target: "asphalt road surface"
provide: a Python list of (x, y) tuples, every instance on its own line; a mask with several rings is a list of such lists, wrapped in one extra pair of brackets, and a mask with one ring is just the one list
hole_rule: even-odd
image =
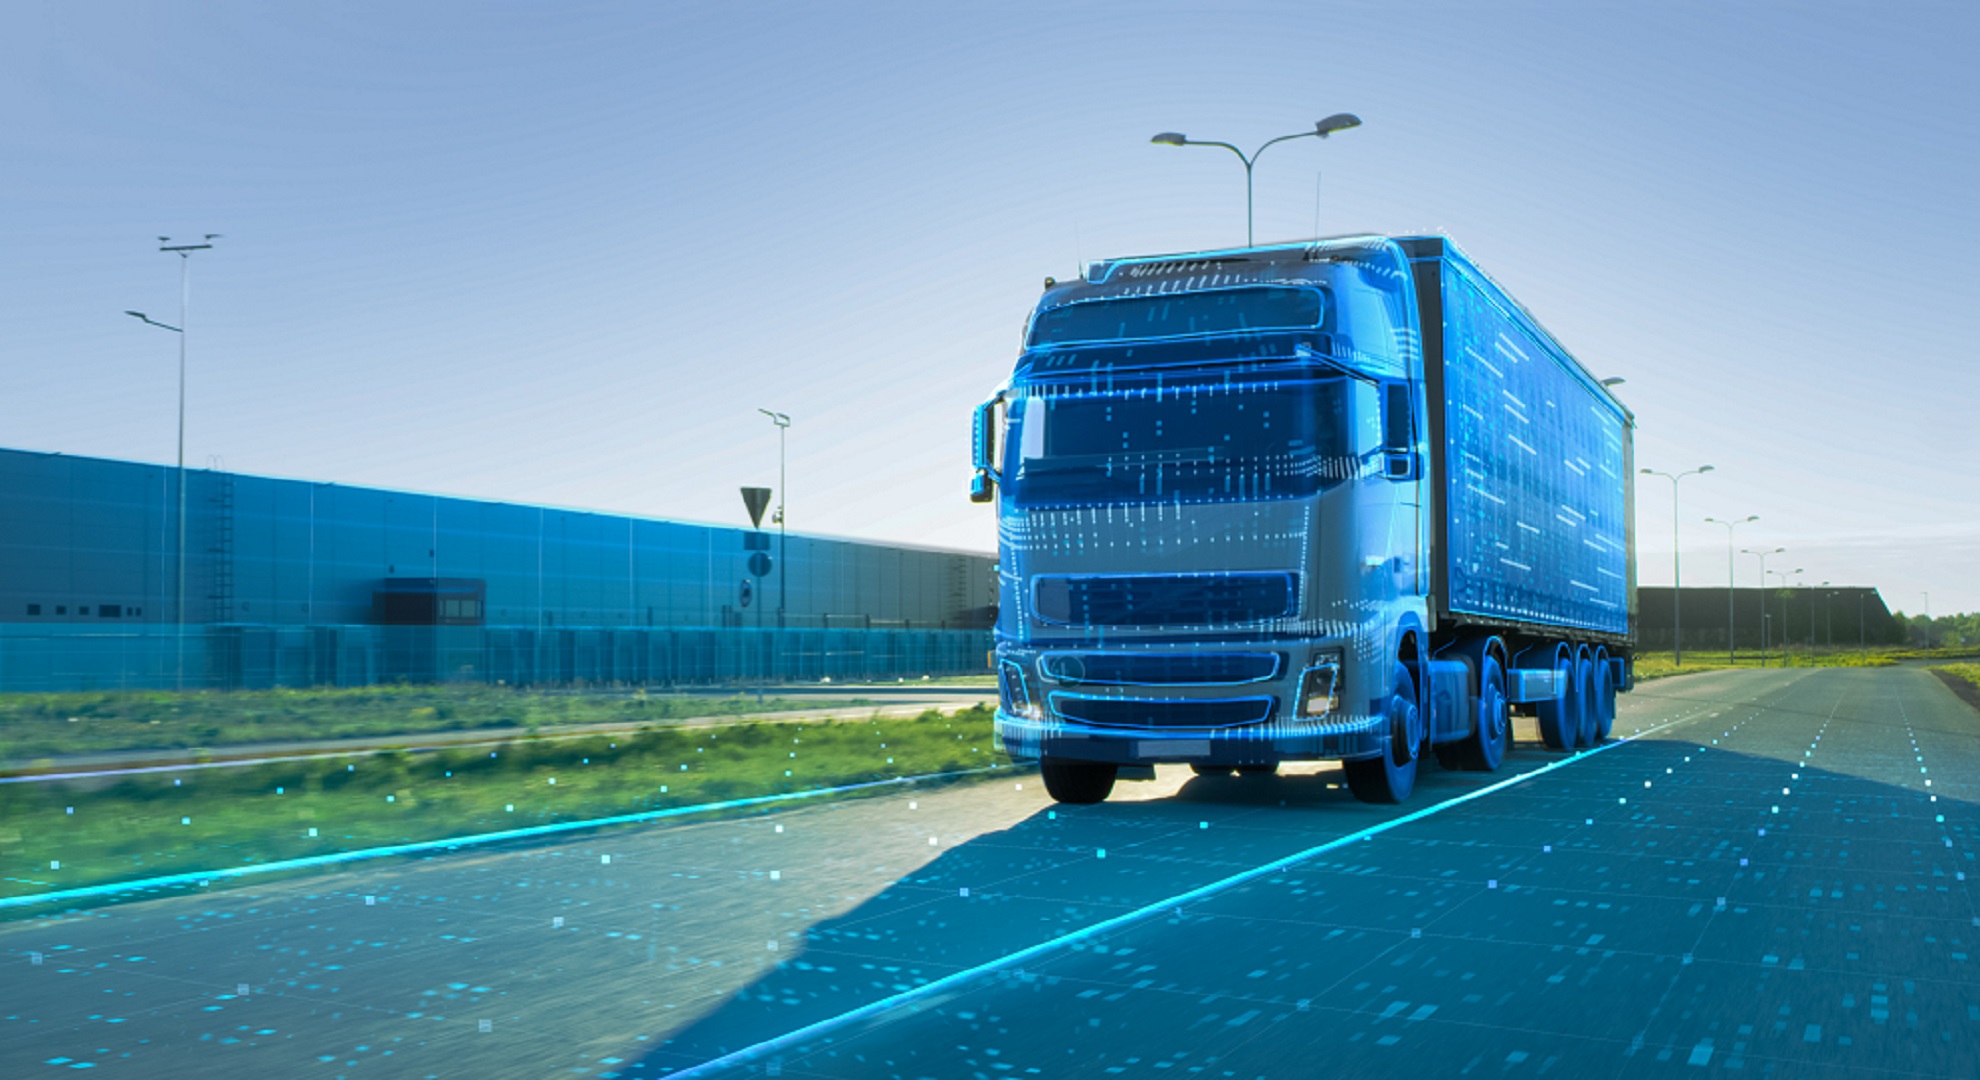
[(1027, 773), (729, 819), (606, 830), (575, 841), (357, 866), (307, 878), (34, 915), (0, 926), (0, 1077), (88, 1067), (143, 1077), (317, 1076), (1252, 1077), (1459, 1076), (1980, 1076), (1980, 914), (1973, 893), (1980, 717), (1926, 672), (1897, 668), (1726, 672), (1656, 681), (1623, 698), (1615, 733), (1636, 738), (1576, 757), (1521, 743), (1497, 775), (1428, 771), (1407, 807), (1357, 804), (1333, 767), (1290, 768), (1278, 778), (1201, 779), (1171, 768), (1095, 807), (1056, 807)]

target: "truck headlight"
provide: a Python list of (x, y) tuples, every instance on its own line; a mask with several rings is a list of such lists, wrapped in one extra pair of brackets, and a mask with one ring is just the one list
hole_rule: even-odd
[(1334, 712), (1340, 702), (1342, 657), (1339, 651), (1316, 653), (1312, 664), (1304, 670), (1300, 681), (1298, 695), (1298, 716), (1302, 718), (1319, 718)]
[(1032, 700), (1022, 666), (1013, 661), (1005, 660), (998, 667), (1003, 708), (1006, 713), (1030, 720), (1038, 720), (1042, 718), (1041, 706)]

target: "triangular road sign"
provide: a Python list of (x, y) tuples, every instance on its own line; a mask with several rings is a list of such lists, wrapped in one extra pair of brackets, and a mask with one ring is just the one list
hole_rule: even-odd
[(772, 494), (771, 489), (763, 487), (742, 487), (741, 494), (755, 527), (760, 528), (763, 514), (767, 507)]

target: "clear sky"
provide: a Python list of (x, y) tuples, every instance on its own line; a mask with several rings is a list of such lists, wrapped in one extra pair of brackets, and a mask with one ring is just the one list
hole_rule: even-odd
[[(1725, 532), (1700, 518), (1760, 516), (1738, 546), (1789, 549), (1768, 563), (1809, 581), (1875, 585), (1904, 610), (1980, 610), (1980, 366), (1969, 336), (1976, 282), (1980, 10), (1969, 4), (1082, 3), (1045, 4), (11, 4), (0, 52), (0, 446), (160, 462), (174, 459), (175, 341), (120, 312), (177, 319), (179, 266), (154, 237), (225, 234), (193, 263), (187, 461), (241, 471), (742, 525), (738, 485), (776, 483), (777, 439), (759, 406), (790, 412), (790, 521), (793, 529), (978, 550), (995, 547), (991, 511), (967, 502), (969, 410), (1004, 377), (1043, 277), (1072, 277), (1083, 260), (1241, 243), (1243, 169), (1223, 150), (1150, 146), (1159, 130), (1253, 146), (1340, 110), (1361, 115), (1361, 129), (1274, 146), (1257, 166), (1258, 238), (1444, 231), (1514, 293), (1638, 414), (1640, 465), (1717, 471), (1684, 481), (1680, 536), (1687, 584), (1726, 582)], [(1671, 581), (1671, 487), (1647, 476), (1638, 497), (1641, 581)], [(1740, 556), (1739, 583), (1758, 584), (1758, 561)]]

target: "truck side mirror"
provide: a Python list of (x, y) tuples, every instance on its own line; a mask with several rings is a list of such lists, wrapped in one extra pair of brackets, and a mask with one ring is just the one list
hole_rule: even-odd
[(976, 473), (971, 482), (970, 497), (972, 502), (985, 503), (993, 501), (995, 485), (1002, 480), (994, 465), (995, 456), (994, 411), (1003, 399), (1001, 393), (978, 407), (975, 413), (972, 434), (972, 458)]
[(1410, 389), (1406, 382), (1388, 382), (1383, 384), (1383, 442), (1386, 450), (1393, 452), (1415, 449)]
[(1400, 481), (1418, 479), (1422, 471), (1414, 435), (1413, 412), (1409, 383), (1399, 381), (1383, 383), (1382, 388), (1383, 474), (1386, 479)]

